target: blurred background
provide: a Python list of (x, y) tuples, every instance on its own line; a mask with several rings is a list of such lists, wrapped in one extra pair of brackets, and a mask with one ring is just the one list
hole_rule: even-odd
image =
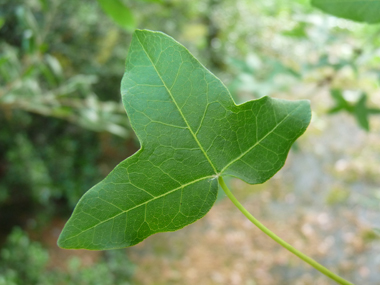
[(221, 192), (215, 206), (203, 219), (174, 233), (160, 233), (131, 248), (102, 252), (61, 250), (55, 245), (58, 235), (80, 197), (93, 185), (101, 180), (121, 161), (138, 150), (139, 144), (121, 104), (119, 88), (127, 52), (133, 30), (139, 28), (163, 31), (181, 42), (207, 67), (225, 83), (237, 103), (265, 96), (287, 99), (310, 99), (314, 115), (310, 127), (291, 150), (285, 167), (265, 184), (252, 186), (235, 179), (227, 180), (232, 190), (245, 207), (264, 224), (285, 240), (339, 274), (357, 284), (380, 284), (380, 39), (380, 25), (363, 24), (330, 16), (311, 6), (308, 0), (285, 1), (281, 0), (254, 1), (250, 0), (97, 0), (0, 0), (0, 284), (264, 284), (335, 284), (327, 278), (282, 248), (254, 227)]

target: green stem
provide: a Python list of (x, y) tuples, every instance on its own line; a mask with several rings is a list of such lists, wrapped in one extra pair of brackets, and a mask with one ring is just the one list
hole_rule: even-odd
[(308, 256), (296, 249), (286, 242), (279, 237), (267, 228), (246, 210), (243, 206), (235, 197), (228, 188), (224, 181), (222, 177), (219, 177), (218, 180), (222, 188), (228, 197), (241, 212), (255, 225), (262, 231), (271, 238), (279, 244), (297, 256), (301, 259), (309, 264), (319, 271), (332, 279), (338, 283), (344, 285), (353, 285), (353, 284), (339, 276), (335, 274)]

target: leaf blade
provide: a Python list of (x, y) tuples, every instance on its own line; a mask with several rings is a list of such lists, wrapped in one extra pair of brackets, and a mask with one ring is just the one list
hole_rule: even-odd
[(339, 17), (359, 22), (366, 22), (371, 24), (380, 22), (380, 0), (316, 0), (312, 0), (311, 3), (314, 6), (329, 14)]
[[(181, 116), (186, 126), (190, 132), (200, 149), (212, 167), (215, 172), (216, 172), (216, 170), (213, 164), (207, 154), (198, 140), (194, 132), (190, 126), (189, 122), (188, 122), (186, 117), (179, 106), (176, 100), (171, 91), (168, 87), (164, 80), (155, 66), (155, 65), (148, 53), (141, 42), (139, 38), (138, 34), (140, 33), (136, 32), (136, 37), (138, 40), (141, 46), (147, 57), (151, 63), (160, 79), (165, 87), (165, 88), (170, 96), (170, 97)], [(179, 71), (175, 77), (173, 85), (176, 83), (179, 73)]]
[[(306, 128), (310, 119), (309, 103), (305, 101), (289, 102), (266, 97), (240, 105), (234, 103), (227, 89), (221, 82), (192, 56), (187, 49), (170, 37), (162, 33), (143, 30), (134, 32), (126, 63), (126, 68), (121, 87), (123, 103), (130, 119), (131, 125), (139, 139), (142, 148), (138, 152), (121, 163), (100, 183), (91, 189), (82, 197), (59, 239), (59, 246), (66, 248), (106, 249), (130, 246), (157, 232), (174, 231), (203, 217), (215, 202), (218, 189), (217, 178), (220, 174), (236, 176), (250, 183), (261, 183), (273, 175), (283, 164), (291, 144)], [(248, 169), (238, 169), (236, 162), (240, 162), (245, 155), (258, 148), (255, 143), (259, 141), (263, 146), (252, 156), (266, 159), (276, 151), (281, 156), (273, 162), (258, 161), (259, 165), (264, 166), (263, 174), (257, 176), (257, 172)], [(276, 145), (269, 130), (275, 130), (289, 142)]]
[(117, 24), (124, 29), (128, 31), (132, 31), (134, 29), (135, 25), (135, 21), (131, 10), (120, 1), (118, 0), (97, 0), (104, 12)]

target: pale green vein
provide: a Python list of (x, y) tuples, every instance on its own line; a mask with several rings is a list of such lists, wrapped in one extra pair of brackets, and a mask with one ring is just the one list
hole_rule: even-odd
[[(187, 129), (188, 127), (181, 126), (165, 123), (160, 121), (152, 120), (151, 118), (151, 123), (155, 123), (163, 125), (170, 127), (182, 129)], [(148, 116), (147, 117), (150, 119)]]
[(122, 211), (123, 211), (123, 209), (108, 201), (100, 197), (96, 197), (99, 199), (113, 206)]
[(138, 186), (131, 182), (130, 178), (129, 180), (129, 184), (138, 189), (153, 197), (155, 197), (155, 196), (151, 194), (151, 193), (144, 189)]
[[(135, 109), (134, 109), (136, 113), (139, 113), (148, 118), (151, 121), (144, 127), (146, 127), (151, 123), (155, 123), (163, 125), (170, 127), (182, 129), (186, 129), (189, 127), (185, 126), (181, 126), (167, 123), (160, 121), (155, 120), (150, 117), (145, 113), (139, 110)], [(156, 100), (158, 101), (156, 102), (164, 102), (162, 101)], [(151, 102), (154, 102), (152, 99)]]
[[(158, 85), (144, 84), (137, 84), (137, 82), (135, 87), (141, 87), (139, 86), (148, 87), (163, 87), (163, 85)], [(133, 88), (132, 86), (131, 90)]]
[(239, 160), (253, 149), (258, 145), (267, 137), (275, 131), (285, 120), (297, 110), (301, 107), (301, 105), (297, 107), (280, 121), (277, 125), (264, 136), (252, 146), (249, 148), (244, 152), (230, 162), (222, 169), (220, 173), (222, 174), (226, 169), (234, 163)]
[(177, 72), (175, 80), (174, 80), (172, 85), (170, 89), (171, 90), (175, 85), (179, 76), (180, 72), (181, 69), (184, 62), (182, 62), (178, 69), (178, 72)]
[(268, 151), (273, 153), (278, 156), (278, 153), (270, 149), (262, 144), (259, 144), (259, 145)]
[(203, 122), (205, 118), (206, 114), (210, 104), (208, 103), (205, 109), (201, 120), (197, 130), (195, 134), (197, 135), (201, 128), (203, 124)]

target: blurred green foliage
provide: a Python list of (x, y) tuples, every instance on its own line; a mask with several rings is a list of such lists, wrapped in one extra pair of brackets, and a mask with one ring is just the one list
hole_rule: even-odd
[(326, 198), (326, 203), (329, 205), (335, 205), (340, 204), (346, 202), (349, 197), (350, 193), (348, 190), (337, 187), (335, 187), (330, 190)]
[(116, 23), (125, 29), (130, 31), (134, 29), (135, 25), (135, 21), (132, 13), (128, 7), (124, 5), (121, 1), (117, 0), (98, 0), (99, 3), (102, 8), (106, 14), (108, 14), (115, 22)]
[[(4, 170), (4, 176), (1, 180), (0, 187), (2, 193), (0, 202), (7, 203), (7, 199), (13, 200), (12, 196), (17, 193), (18, 199), (24, 197), (48, 208), (55, 206), (50, 204), (51, 200), (65, 198), (70, 206), (74, 206), (78, 199), (83, 193), (82, 187), (96, 181), (99, 174), (96, 165), (96, 161), (99, 157), (99, 146), (93, 142), (97, 137), (92, 133), (73, 126), (70, 128), (58, 120), (34, 116), (20, 111), (14, 114), (15, 118), (8, 120), (1, 116), (3, 123), (0, 130), (1, 156)], [(83, 149), (83, 145), (88, 146)]]
[(380, 7), (380, 1), (376, 0), (369, 1), (361, 0), (354, 1), (340, 0), (333, 0), (335, 1), (327, 0), (311, 0), (312, 5), (330, 14), (340, 17), (360, 22), (376, 23), (380, 22), (380, 15), (379, 11)]
[[(83, 1), (78, 5), (78, 1), (0, 1), (0, 187), (0, 221), (2, 228), (0, 239), (1, 243), (16, 224), (38, 231), (48, 224), (51, 218), (60, 215), (67, 216), (87, 188), (96, 183), (102, 178), (102, 164), (109, 163), (114, 166), (115, 162), (105, 162), (103, 158), (109, 146), (103, 144), (101, 140), (109, 134), (119, 136), (107, 140), (113, 144), (132, 139), (129, 124), (119, 100), (118, 87), (123, 68), (123, 53), (116, 57), (109, 50), (116, 42), (121, 33), (107, 17), (93, 1)], [(57, 284), (57, 280), (65, 280), (62, 274), (46, 274), (47, 250), (23, 237), (16, 237), (22, 233), (13, 233), (3, 248), (3, 252), (11, 252), (9, 258), (3, 253), (1, 257), (6, 284)], [(70, 279), (60, 284), (96, 284), (96, 278), (109, 274), (109, 264), (99, 264), (92, 270), (71, 272)], [(104, 67), (105, 62), (111, 62), (117, 57), (117, 66)], [(23, 263), (28, 256), (39, 259)], [(102, 39), (108, 36), (110, 40), (103, 46)], [(104, 75), (100, 82), (97, 76), (100, 72)], [(104, 24), (99, 23), (103, 16)], [(51, 279), (42, 279), (41, 275)], [(110, 277), (110, 284), (115, 284)], [(81, 279), (85, 274), (87, 279)]]
[(333, 89), (331, 91), (331, 95), (336, 102), (336, 106), (329, 110), (330, 115), (331, 114), (342, 111), (345, 111), (355, 116), (359, 125), (364, 129), (368, 131), (369, 129), (369, 115), (374, 114), (380, 114), (380, 108), (368, 108), (366, 104), (367, 100), (367, 94), (362, 93), (356, 102), (351, 102), (344, 97), (341, 90)]
[[(79, 54), (86, 52), (90, 58), (95, 58), (97, 51), (86, 50), (90, 47), (104, 35), (105, 31), (94, 31), (91, 25), (92, 17), (77, 15), (86, 22), (81, 24), (83, 29), (60, 31), (63, 27), (70, 26), (72, 18), (68, 16), (75, 10), (75, 3), (72, 1), (64, 5), (59, 1), (46, 2), (46, 5), (40, 5), (35, 1), (29, 1), (21, 5), (22, 1), (7, 1), (3, 5), (1, 18), (5, 18), (5, 23), (0, 32), (1, 39), (0, 46), (2, 52), (0, 58), (0, 103), (3, 110), (11, 116), (12, 110), (22, 110), (46, 116), (61, 118), (91, 130), (100, 131), (108, 131), (114, 134), (124, 137), (128, 136), (128, 125), (122, 107), (108, 98), (106, 102), (101, 101), (95, 93), (94, 86), (98, 78), (92, 74), (86, 74), (91, 66), (88, 61), (81, 69), (77, 66), (82, 63), (78, 59), (78, 50), (72, 48), (76, 46), (81, 47), (82, 51)], [(86, 11), (77, 11), (91, 14), (90, 3), (87, 3)], [(76, 39), (84, 39), (87, 37), (90, 42), (86, 42)], [(78, 22), (73, 26), (81, 26)]]
[(48, 251), (39, 243), (30, 240), (27, 234), (18, 228), (15, 228), (9, 236), (7, 241), (0, 253), (0, 285), (35, 284), (43, 285), (54, 284), (76, 284), (91, 285), (100, 284), (111, 285), (115, 284), (126, 285), (131, 284), (130, 282), (133, 271), (133, 266), (126, 257), (125, 251), (117, 250), (105, 252), (97, 263), (91, 266), (84, 266), (78, 257), (72, 257), (68, 262), (66, 269), (52, 269), (48, 267), (50, 259)]

